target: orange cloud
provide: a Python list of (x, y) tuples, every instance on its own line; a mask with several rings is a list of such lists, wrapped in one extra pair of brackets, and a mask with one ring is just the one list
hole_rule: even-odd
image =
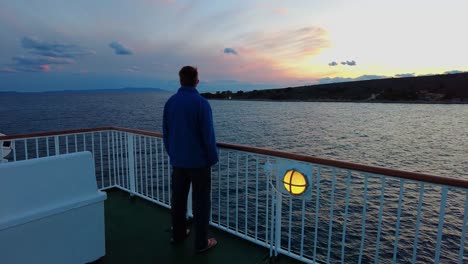
[[(176, 41), (165, 43), (149, 42), (139, 47), (142, 53), (153, 53), (140, 65), (146, 72), (150, 72), (154, 76), (164, 76), (176, 73), (181, 66), (193, 64), (200, 69), (200, 78), (214, 80), (237, 80), (242, 82), (283, 85), (309, 83), (313, 79), (320, 79), (320, 73), (311, 69), (309, 61), (330, 45), (327, 31), (319, 27), (301, 27), (301, 28), (260, 32), (252, 32), (234, 36), (234, 41), (219, 41), (214, 47), (212, 42), (206, 45), (195, 46), (185, 41)], [(168, 66), (155, 66), (155, 61), (163, 61), (168, 62)], [(231, 52), (235, 50), (235, 55)]]
[(299, 29), (270, 32), (254, 32), (241, 36), (239, 46), (246, 47), (266, 56), (282, 60), (294, 60), (306, 56), (311, 56), (319, 54), (322, 49), (330, 47), (330, 43), (327, 31), (319, 27), (304, 27)]
[(313, 74), (309, 69), (304, 69), (307, 60), (318, 54), (324, 49), (330, 47), (330, 42), (328, 38), (328, 33), (323, 29), (319, 27), (305, 27), (303, 28), (271, 32), (254, 32), (242, 35), (237, 43), (231, 46), (237, 51), (237, 56), (223, 56), (220, 63), (224, 65), (233, 78), (253, 82), (261, 82), (290, 83), (296, 80), (311, 79)]
[(282, 7), (278, 7), (280, 8), (276, 8), (273, 10), (275, 14), (282, 15), (287, 15), (289, 11), (288, 8)]
[(218, 80), (238, 80), (243, 82), (281, 84), (290, 82), (290, 77), (287, 73), (284, 68), (279, 66), (277, 61), (271, 58), (266, 57), (252, 49), (242, 48), (235, 49), (238, 51), (239, 56), (233, 56), (229, 54), (220, 53), (219, 56), (212, 57), (202, 60), (200, 64), (196, 65), (199, 67), (202, 78), (206, 78)]

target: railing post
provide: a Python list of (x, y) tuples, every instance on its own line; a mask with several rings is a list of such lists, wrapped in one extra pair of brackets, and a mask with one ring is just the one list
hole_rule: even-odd
[(54, 136), (54, 141), (55, 151), (55, 155), (59, 155), (60, 154), (59, 151), (60, 153), (59, 146), (59, 136)]
[(281, 248), (281, 226), (282, 222), (281, 218), (282, 212), (282, 194), (278, 191), (280, 188), (280, 181), (277, 180), (276, 183), (276, 191), (275, 189), (276, 195), (276, 206), (275, 211), (276, 209), (275, 224), (275, 236), (274, 240), (275, 256), (279, 255), (277, 250)]
[(3, 155), (4, 157), (3, 150), (3, 142), (5, 142), (0, 140), (0, 163), (4, 162), (3, 161)]
[(134, 134), (130, 133), (128, 133), (128, 140), (127, 144), (128, 158), (129, 177), (130, 187), (130, 192), (132, 196), (135, 192), (135, 184), (136, 186), (135, 177), (135, 168), (134, 149)]
[(187, 218), (188, 218), (193, 216), (192, 207), (192, 185), (190, 185), (189, 193), (188, 195), (187, 212)]

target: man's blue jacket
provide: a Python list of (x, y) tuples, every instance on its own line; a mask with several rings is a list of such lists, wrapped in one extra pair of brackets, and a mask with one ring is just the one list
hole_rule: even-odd
[(199, 94), (195, 88), (182, 86), (165, 104), (163, 118), (163, 137), (166, 151), (169, 155), (171, 165), (175, 167), (184, 168), (199, 168), (208, 167), (218, 162), (218, 154), (213, 124), (212, 113), (209, 102)]

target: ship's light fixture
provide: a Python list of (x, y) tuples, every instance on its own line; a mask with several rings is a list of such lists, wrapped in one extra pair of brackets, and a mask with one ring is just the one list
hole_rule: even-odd
[(308, 187), (308, 182), (306, 176), (301, 172), (295, 169), (290, 169), (285, 172), (282, 181), (285, 189), (291, 194), (295, 196), (298, 196), (304, 194)]

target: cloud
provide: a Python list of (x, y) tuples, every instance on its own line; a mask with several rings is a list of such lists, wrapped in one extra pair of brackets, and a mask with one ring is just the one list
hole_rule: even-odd
[(15, 65), (14, 67), (15, 73), (22, 72), (41, 72), (50, 71), (50, 65), (45, 65), (45, 64), (43, 65)]
[(52, 57), (36, 56), (32, 57), (20, 56), (16, 56), (11, 59), (17, 64), (15, 65), (41, 65), (48, 64), (46, 65), (55, 64), (73, 64), (74, 60), (66, 58), (56, 58)]
[(357, 63), (353, 60), (351, 61), (345, 61), (341, 62), (342, 65), (353, 66), (357, 65), (355, 64)]
[(239, 46), (252, 51), (264, 57), (274, 58), (283, 61), (292, 61), (297, 62), (298, 59), (303, 59), (310, 56), (319, 54), (321, 50), (330, 46), (330, 42), (328, 38), (328, 34), (326, 30), (320, 27), (314, 27), (313, 26), (289, 30), (285, 30), (273, 32), (252, 32), (239, 37)]
[(50, 71), (50, 66), (48, 65), (41, 65), (39, 66), (42, 71), (47, 72), (45, 71)]
[(126, 47), (122, 44), (116, 41), (114, 41), (110, 43), (109, 46), (111, 48), (114, 50), (115, 54), (120, 55), (132, 55), (133, 53), (133, 51)]
[(26, 55), (12, 57), (13, 63), (4, 68), (1, 69), (1, 72), (15, 73), (20, 72), (46, 72), (52, 69), (51, 65), (61, 65), (74, 64), (79, 57), (95, 53), (94, 51), (83, 48), (76, 45), (43, 41), (33, 37), (26, 36), (22, 38), (20, 43), (22, 48), (23, 48), (27, 51)]
[(33, 37), (26, 36), (22, 38), (21, 43), (22, 47), (27, 50), (32, 54), (43, 56), (59, 58), (76, 58), (82, 56), (88, 55), (95, 54), (95, 52), (91, 50), (80, 47), (76, 45), (59, 43), (55, 42), (54, 43), (43, 41)]
[(278, 7), (280, 8), (275, 8), (274, 11), (275, 14), (282, 15), (287, 15), (289, 11), (288, 8), (282, 7)]
[(175, 0), (143, 0), (144, 3), (152, 5), (169, 5), (177, 3)]
[(337, 77), (332, 78), (328, 77), (324, 78), (322, 78), (318, 80), (318, 84), (338, 83), (342, 82), (346, 82), (353, 81), (353, 78)]
[(225, 48), (223, 52), (226, 54), (229, 54), (238, 55), (237, 51), (232, 48)]
[[(221, 79), (235, 79), (253, 83), (274, 84), (278, 87), (286, 85), (290, 86), (296, 83), (299, 85), (304, 83), (296, 80), (310, 77), (308, 72), (304, 71), (300, 65), (304, 62), (310, 62), (310, 57), (319, 54), (323, 48), (329, 47), (330, 43), (327, 32), (323, 29), (319, 27), (302, 27), (284, 30), (264, 31), (253, 31), (235, 36), (235, 40), (231, 40), (232, 43), (227, 43), (225, 47), (214, 53), (209, 49), (197, 54), (190, 54), (194, 59), (191, 61), (199, 61), (198, 65), (201, 70), (202, 78)], [(238, 55), (236, 56), (231, 53), (224, 55), (224, 48), (234, 48)], [(180, 57), (181, 62), (176, 64), (182, 66), (184, 61), (188, 58)]]
[(138, 72), (142, 72), (141, 71), (140, 67), (136, 66), (131, 66), (131, 67), (124, 69), (124, 72), (134, 73)]
[(356, 81), (369, 80), (378, 79), (389, 78), (388, 76), (378, 75), (362, 75), (362, 76), (355, 78), (338, 77), (332, 78), (328, 77), (319, 79), (318, 82), (318, 84), (323, 84), (334, 83), (345, 82)]
[(402, 74), (396, 74), (395, 77), (401, 77), (399, 78), (410, 77), (414, 77), (415, 75), (415, 73), (404, 73)]
[(455, 70), (450, 70), (452, 71), (447, 71), (443, 73), (445, 74), (452, 74), (463, 73), (463, 71)]
[(45, 72), (51, 70), (51, 65), (61, 65), (72, 64), (76, 62), (72, 59), (68, 58), (57, 58), (44, 56), (40, 56), (32, 55), (34, 56), (27, 55), (29, 56), (18, 56), (12, 57), (14, 64), (11, 65), (11, 68), (6, 68), (15, 70), (9, 72)]
[[(351, 61), (344, 61), (340, 62), (341, 65), (350, 66), (355, 66), (356, 64), (357, 63), (353, 60)], [(327, 64), (332, 67), (334, 66), (338, 66), (338, 63), (335, 61), (333, 61)]]
[(0, 73), (16, 73), (17, 71), (11, 68), (7, 67), (2, 67), (4, 68), (0, 68)]

